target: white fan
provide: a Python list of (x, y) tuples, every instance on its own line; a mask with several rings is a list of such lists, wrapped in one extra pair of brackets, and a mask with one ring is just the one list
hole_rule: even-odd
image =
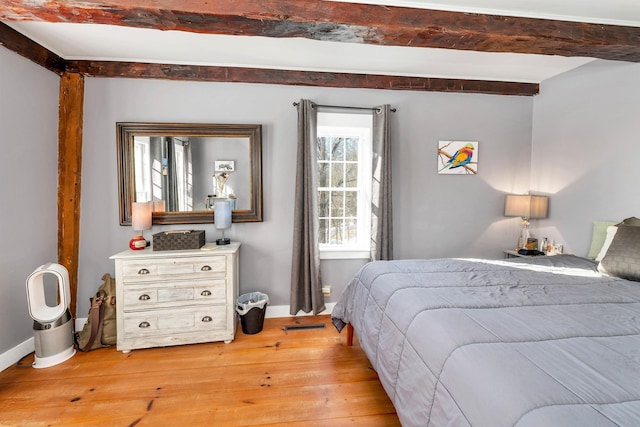
[[(48, 263), (41, 266), (28, 276), (26, 283), (27, 291), (27, 298), (29, 313), (34, 321), (35, 358), (32, 367), (37, 368), (44, 368), (56, 365), (69, 359), (75, 354), (74, 341), (73, 337), (74, 333), (73, 320), (69, 310), (70, 298), (70, 290), (68, 270), (62, 264)], [(47, 274), (53, 275), (57, 281), (58, 299), (58, 304), (54, 306), (47, 304), (44, 277)]]

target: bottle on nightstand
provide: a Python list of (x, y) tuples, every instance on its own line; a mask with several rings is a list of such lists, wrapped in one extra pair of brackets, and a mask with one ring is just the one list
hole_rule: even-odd
[(553, 239), (549, 239), (548, 241), (547, 239), (547, 244), (545, 249), (546, 253), (546, 255), (555, 255), (554, 250), (554, 241)]

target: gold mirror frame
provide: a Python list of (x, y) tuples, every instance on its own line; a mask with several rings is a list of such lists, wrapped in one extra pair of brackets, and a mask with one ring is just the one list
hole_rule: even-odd
[[(120, 225), (131, 225), (131, 208), (135, 193), (133, 148), (135, 136), (158, 136), (220, 137), (241, 138), (245, 137), (249, 139), (249, 154), (251, 166), (250, 208), (246, 210), (233, 210), (232, 215), (232, 221), (237, 223), (242, 222), (262, 222), (262, 125), (206, 124), (159, 123), (147, 123), (117, 122), (117, 149), (119, 205)], [(213, 215), (211, 211), (201, 210), (186, 212), (153, 212), (153, 224), (194, 224), (213, 223)]]

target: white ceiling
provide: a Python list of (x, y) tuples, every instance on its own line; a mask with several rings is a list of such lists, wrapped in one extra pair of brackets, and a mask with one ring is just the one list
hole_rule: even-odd
[[(213, 35), (90, 24), (49, 23), (39, 22), (10, 22), (9, 25), (65, 59), (124, 61), (281, 69), (471, 79), (538, 83), (550, 77), (573, 69), (593, 60), (589, 58), (569, 58), (553, 56), (506, 53), (491, 53), (454, 50), (372, 45), (320, 41), (297, 38), (277, 38)], [(409, 0), (368, 0), (359, 3), (365, 3), (538, 18), (632, 26), (640, 27), (640, 0), (461, 0), (441, 1)]]

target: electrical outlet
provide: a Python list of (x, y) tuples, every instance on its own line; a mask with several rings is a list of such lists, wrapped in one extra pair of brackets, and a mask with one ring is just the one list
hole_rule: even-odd
[(326, 285), (322, 287), (322, 292), (324, 296), (330, 296), (331, 294), (331, 286), (327, 285)]

